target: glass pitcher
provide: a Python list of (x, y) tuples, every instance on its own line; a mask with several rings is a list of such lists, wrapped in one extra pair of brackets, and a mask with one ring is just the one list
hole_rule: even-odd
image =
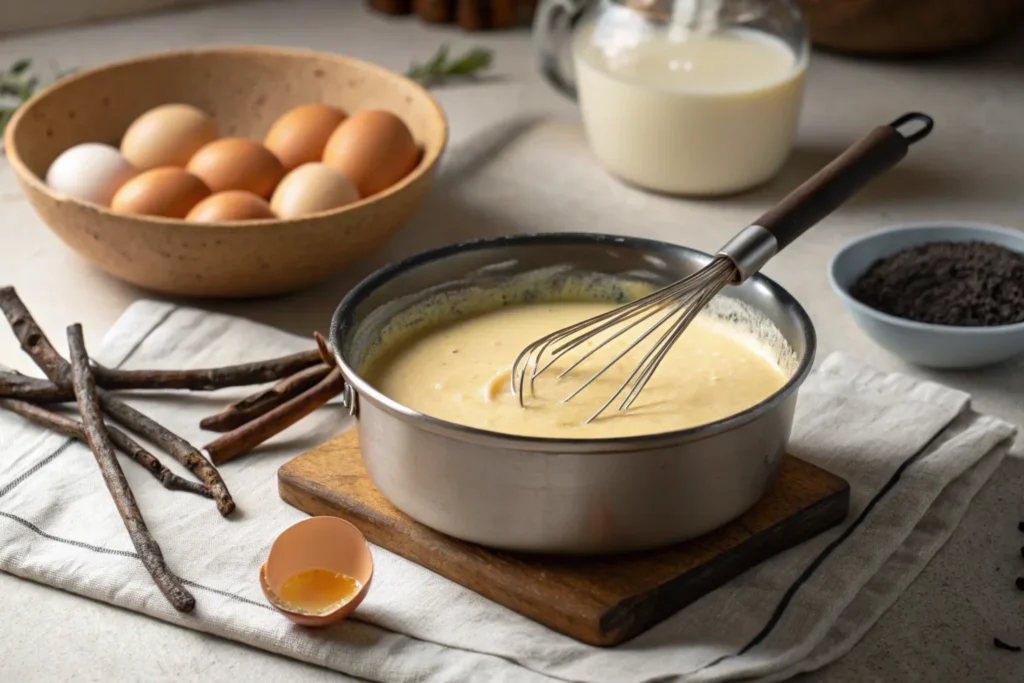
[[(678, 195), (713, 196), (740, 192), (768, 181), (782, 168), (792, 148), (800, 115), (809, 50), (805, 27), (799, 11), (791, 0), (542, 0), (533, 25), (544, 76), (557, 90), (578, 101), (589, 146), (605, 169), (628, 183), (650, 190)], [(571, 69), (563, 64), (566, 51), (571, 54)]]

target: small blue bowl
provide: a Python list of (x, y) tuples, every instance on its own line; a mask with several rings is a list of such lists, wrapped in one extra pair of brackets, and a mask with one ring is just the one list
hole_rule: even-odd
[(999, 245), (1024, 254), (1024, 232), (987, 224), (942, 222), (898, 225), (872, 233), (847, 243), (832, 259), (828, 270), (831, 285), (858, 326), (880, 346), (909, 363), (925, 367), (954, 369), (975, 368), (1004, 361), (1024, 352), (1024, 323), (987, 327), (966, 327), (921, 323), (885, 314), (862, 303), (850, 295), (850, 287), (875, 261), (907, 248), (930, 242), (945, 241), (982, 241)]

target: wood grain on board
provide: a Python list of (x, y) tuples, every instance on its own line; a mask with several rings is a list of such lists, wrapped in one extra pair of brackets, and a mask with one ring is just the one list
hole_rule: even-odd
[(423, 566), (545, 626), (591, 645), (613, 646), (638, 635), (749, 568), (840, 523), (847, 516), (850, 486), (843, 479), (789, 455), (784, 459), (774, 485), (759, 503), (733, 523), (692, 541), (661, 550), (614, 557), (549, 557), (494, 551), (440, 534), (410, 519), (387, 502), (371, 482), (363, 466), (356, 433), (354, 428), (279, 468), (279, 492), (284, 501), (312, 515), (330, 515), (345, 518), (357, 526), (371, 542)]

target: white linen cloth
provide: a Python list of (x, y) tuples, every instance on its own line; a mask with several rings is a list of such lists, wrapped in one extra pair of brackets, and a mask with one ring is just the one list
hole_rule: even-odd
[[(826, 664), (846, 653), (896, 599), (950, 536), (974, 495), (1000, 464), (1016, 432), (1011, 425), (971, 411), (967, 394), (905, 376), (880, 373), (838, 353), (826, 358), (800, 391), (791, 452), (846, 478), (852, 486), (851, 514), (841, 526), (761, 564), (628, 643), (612, 649), (593, 648), (553, 632), (382, 549), (372, 548), (377, 568), (373, 585), (356, 618), (322, 631), (302, 630), (268, 607), (258, 586), (257, 571), (277, 533), (305, 516), (278, 499), (276, 473), (281, 464), (349, 426), (339, 406), (327, 406), (250, 455), (220, 468), (239, 508), (231, 520), (220, 517), (211, 501), (183, 492), (169, 492), (132, 462), (121, 460), (144, 515), (169, 564), (197, 597), (196, 611), (186, 616), (173, 611), (139, 562), (88, 448), (0, 410), (0, 570), (182, 625), (375, 681), (564, 681), (591, 682), (716, 681), (747, 677), (773, 682)], [(310, 342), (249, 321), (144, 300), (129, 307), (93, 354), (100, 362), (123, 367), (203, 367), (254, 360), (307, 348)], [(199, 446), (211, 438), (197, 427), (200, 420), (252, 389), (201, 394), (137, 396), (131, 403)], [(188, 476), (170, 457), (153, 450), (169, 467)]]

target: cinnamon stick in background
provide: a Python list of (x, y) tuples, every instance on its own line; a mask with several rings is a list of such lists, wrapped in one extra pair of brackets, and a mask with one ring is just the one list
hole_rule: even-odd
[[(209, 491), (202, 483), (189, 481), (175, 474), (168, 469), (154, 456), (123, 432), (108, 425), (106, 428), (111, 440), (115, 446), (148, 471), (168, 490), (183, 490), (207, 497), (212, 497)], [(76, 420), (33, 404), (12, 399), (0, 399), (0, 407), (19, 415), (54, 431), (87, 443), (83, 424)]]
[(246, 453), (311, 413), (342, 392), (345, 382), (338, 368), (333, 368), (327, 376), (313, 387), (252, 421), (220, 437), (206, 445), (204, 449), (215, 464), (219, 465)]
[(516, 8), (517, 0), (458, 0), (456, 12), (456, 21), (461, 28), (468, 31), (475, 31), (507, 28), (516, 22)]
[(113, 446), (103, 421), (98, 395), (91, 372), (80, 324), (70, 325), (67, 332), (71, 361), (70, 366), (73, 388), (83, 420), (83, 432), (98, 464), (108, 489), (140, 558), (156, 584), (176, 610), (189, 613), (195, 606), (195, 599), (185, 588), (178, 577), (167, 568), (160, 547), (148, 530), (126, 478), (114, 454)]
[(431, 23), (448, 23), (454, 21), (455, 15), (455, 7), (458, 0), (414, 0), (413, 4), (413, 8), (417, 15), (424, 21)]
[(493, 29), (503, 29), (513, 26), (517, 21), (519, 0), (491, 0), (491, 22), (490, 27)]
[[(217, 471), (202, 454), (187, 442), (146, 416), (105, 391), (96, 389), (104, 410), (123, 426), (153, 441), (196, 475), (206, 486), (214, 499), (221, 514), (227, 517), (235, 508), (235, 504), (225, 484)], [(0, 288), (0, 307), (16, 335), (23, 350), (27, 353), (54, 384), (65, 387), (71, 383), (69, 364), (58, 354), (19, 297), (13, 287)]]
[(143, 389), (210, 391), (228, 387), (261, 384), (286, 378), (321, 361), (318, 350), (313, 349), (278, 358), (217, 368), (185, 370), (123, 370), (94, 365), (93, 372), (97, 385), (108, 390)]
[(383, 14), (394, 15), (405, 15), (411, 13), (412, 9), (412, 0), (368, 0), (367, 4), (372, 9)]
[(231, 404), (221, 412), (203, 419), (200, 423), (202, 429), (218, 432), (226, 432), (236, 428), (266, 413), (312, 387), (325, 378), (331, 369), (326, 365), (319, 364), (301, 371), (283, 380), (271, 388), (251, 395)]

